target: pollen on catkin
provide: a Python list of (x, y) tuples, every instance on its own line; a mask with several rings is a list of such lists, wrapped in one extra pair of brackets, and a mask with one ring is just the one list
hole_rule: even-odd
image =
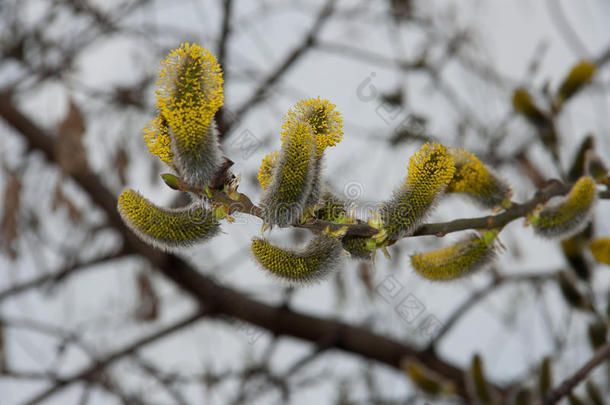
[(510, 187), (493, 171), (485, 166), (476, 156), (462, 149), (452, 151), (456, 170), (453, 178), (447, 187), (446, 193), (463, 193), (483, 208), (488, 208), (492, 209), (501, 206), (507, 206), (510, 202), (512, 191)]
[(144, 129), (144, 138), (149, 148), (149, 153), (157, 156), (170, 167), (174, 168), (173, 157), (173, 153), (171, 149), (171, 140), (168, 131), (167, 123), (160, 113), (156, 118), (151, 121)]
[(343, 136), (343, 132), (342, 128), (343, 122), (341, 115), (335, 108), (336, 106), (329, 101), (319, 97), (307, 99), (301, 101), (289, 111), (284, 120), (282, 131), (282, 142), (290, 132), (292, 126), (298, 123), (306, 122), (311, 126), (316, 138), (316, 152), (320, 157), (326, 148), (334, 146), (340, 142)]
[(610, 238), (601, 238), (595, 240), (591, 242), (589, 246), (592, 253), (594, 257), (598, 262), (610, 265)]
[(595, 181), (589, 176), (583, 176), (574, 184), (568, 194), (556, 200), (552, 200), (546, 203), (543, 207), (528, 218), (528, 220), (536, 234), (542, 237), (549, 238), (567, 238), (577, 233), (585, 227), (589, 219), (597, 198), (597, 193)]
[(494, 231), (488, 231), (483, 235), (476, 233), (470, 234), (448, 247), (438, 250), (424, 253), (416, 254), (411, 257), (411, 263), (415, 271), (420, 275), (427, 279), (439, 281), (446, 281), (451, 280), (469, 275), (483, 268), (492, 262), (496, 255), (496, 247), (494, 242), (498, 233)]
[(157, 206), (133, 190), (125, 190), (118, 199), (118, 211), (125, 224), (139, 237), (145, 242), (165, 251), (173, 251), (202, 242), (216, 235), (221, 230), (213, 212), (196, 203), (184, 208), (176, 209), (168, 209)]
[(395, 191), (392, 199), (382, 204), (380, 210), (380, 216), (383, 223), (383, 227), (390, 239), (397, 239), (411, 234), (419, 226), (453, 177), (455, 172), (455, 166), (450, 153), (446, 147), (435, 143), (425, 143), (409, 161), (407, 178), (403, 186)]
[(254, 258), (269, 274), (292, 284), (304, 284), (321, 281), (341, 265), (343, 252), (340, 240), (334, 237), (323, 234), (314, 238), (301, 250), (284, 249), (273, 245), (265, 239), (257, 238), (253, 239), (251, 247)]
[(300, 219), (304, 212), (306, 202), (309, 196), (314, 175), (315, 150), (315, 138), (311, 127), (305, 123), (298, 123), (292, 126), (283, 143), (273, 170), (273, 177), (266, 188), (261, 201), (261, 207), (263, 211), (263, 218), (266, 223), (273, 225), (290, 225)]
[(257, 176), (257, 178), (263, 190), (267, 189), (267, 188), (271, 181), (273, 176), (273, 171), (278, 159), (279, 154), (278, 151), (275, 151), (263, 158)]
[[(186, 184), (200, 187), (210, 184), (217, 170), (222, 163), (222, 154), (219, 147), (217, 130), (213, 120), (214, 115), (223, 104), (222, 71), (215, 58), (209, 51), (195, 44), (186, 43), (171, 52), (167, 58), (163, 61), (157, 84), (157, 106), (163, 118), (151, 121), (147, 134), (147, 140), (152, 151), (166, 161), (162, 156), (167, 154), (167, 135), (171, 141), (171, 150), (174, 165)], [(167, 128), (162, 128), (165, 123)]]

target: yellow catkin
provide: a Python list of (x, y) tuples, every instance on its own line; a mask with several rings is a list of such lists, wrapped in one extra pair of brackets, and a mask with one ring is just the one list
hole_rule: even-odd
[(222, 72), (214, 56), (207, 50), (195, 44), (186, 43), (171, 52), (162, 64), (156, 91), (159, 116), (151, 122), (144, 133), (151, 152), (166, 162), (171, 161), (185, 183), (190, 185), (201, 186), (209, 184), (222, 162), (222, 155), (218, 144), (217, 133), (213, 120), (214, 115), (223, 104)]
[(263, 190), (267, 189), (267, 188), (271, 182), (273, 175), (273, 170), (277, 162), (279, 155), (278, 151), (275, 151), (265, 157), (262, 161), (258, 173), (257, 178)]
[(173, 154), (171, 150), (171, 140), (168, 131), (167, 123), (163, 119), (161, 115), (159, 115), (149, 123), (144, 129), (144, 138), (149, 148), (150, 153), (157, 156), (170, 167), (174, 168), (173, 158)]
[(320, 281), (340, 266), (343, 253), (339, 239), (326, 235), (320, 235), (311, 240), (303, 250), (290, 250), (274, 246), (265, 239), (253, 238), (251, 249), (255, 259), (269, 274), (292, 284), (303, 284)]
[(382, 204), (380, 211), (380, 216), (385, 230), (389, 238), (396, 239), (409, 235), (419, 226), (435, 203), (438, 197), (445, 189), (455, 174), (455, 166), (451, 155), (448, 149), (442, 145), (434, 143), (425, 143), (409, 161), (407, 178), (403, 186), (395, 192), (391, 200)]
[(264, 192), (261, 202), (265, 222), (272, 225), (289, 225), (301, 219), (305, 209), (305, 205), (310, 193), (315, 170), (315, 138), (310, 126), (305, 123), (292, 125), (292, 130), (286, 137), (278, 156), (277, 162), (273, 170), (273, 176)]
[(596, 201), (597, 192), (595, 182), (590, 176), (583, 176), (575, 183), (569, 193), (560, 199), (548, 202), (540, 211), (529, 217), (529, 221), (537, 235), (547, 238), (566, 238), (571, 236), (580, 231), (587, 223)]
[(159, 207), (143, 197), (138, 192), (131, 190), (125, 190), (118, 199), (118, 210), (124, 222), (136, 235), (149, 244), (166, 251), (174, 251), (206, 240), (219, 233), (219, 224), (211, 211), (198, 204), (179, 209), (170, 209)]
[(297, 123), (307, 122), (312, 128), (316, 137), (316, 153), (321, 156), (326, 148), (334, 146), (340, 142), (343, 136), (343, 132), (342, 128), (343, 122), (342, 118), (339, 112), (335, 110), (336, 106), (329, 101), (319, 97), (307, 99), (301, 101), (289, 111), (284, 120), (282, 131), (282, 142), (291, 130), (291, 127)]
[(610, 265), (610, 238), (601, 238), (595, 240), (590, 243), (590, 249), (594, 257), (598, 262)]
[(583, 87), (587, 83), (591, 80), (596, 70), (596, 65), (588, 61), (581, 61), (573, 66), (568, 74), (558, 89), (557, 96), (559, 102), (563, 102), (571, 97)]
[(451, 280), (472, 274), (478, 270), (482, 269), (492, 261), (496, 254), (496, 248), (494, 242), (497, 235), (495, 231), (488, 231), (484, 235), (476, 234), (472, 234), (445, 248), (430, 252), (416, 254), (411, 257), (411, 263), (415, 271), (423, 277), (431, 280), (442, 281)]
[(456, 169), (455, 173), (453, 178), (447, 187), (446, 192), (451, 193), (463, 193), (468, 196), (479, 205), (485, 208), (494, 208), (500, 206), (507, 206), (510, 202), (512, 192), (510, 187), (491, 170), (484, 165), (476, 156), (462, 149), (452, 151)]

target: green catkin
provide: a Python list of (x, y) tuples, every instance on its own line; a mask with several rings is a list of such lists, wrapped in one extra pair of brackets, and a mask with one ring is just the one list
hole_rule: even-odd
[(597, 192), (595, 182), (590, 176), (583, 176), (575, 183), (569, 193), (565, 196), (554, 201), (550, 201), (538, 212), (529, 217), (528, 219), (535, 233), (540, 236), (546, 238), (567, 238), (581, 231), (587, 224), (596, 201)]
[(320, 281), (339, 268), (342, 261), (343, 252), (340, 240), (328, 235), (319, 235), (310, 241), (304, 249), (297, 251), (276, 247), (266, 240), (259, 238), (253, 238), (251, 249), (255, 260), (270, 274), (291, 284), (305, 284)]
[(184, 208), (176, 209), (170, 209), (159, 207), (143, 197), (138, 192), (131, 190), (125, 190), (118, 199), (118, 211), (125, 224), (139, 237), (144, 241), (162, 250), (169, 251), (174, 251), (205, 241), (218, 234), (220, 227), (213, 212), (196, 203)]
[(398, 239), (410, 235), (419, 226), (453, 177), (455, 170), (453, 160), (447, 148), (439, 144), (425, 143), (409, 162), (407, 178), (403, 186), (395, 192), (391, 200), (383, 203), (380, 210), (380, 218), (389, 239)]
[(487, 167), (474, 155), (462, 149), (452, 151), (454, 161), (456, 170), (453, 178), (447, 187), (446, 193), (463, 193), (481, 207), (493, 209), (499, 206), (507, 206), (510, 202), (512, 191), (510, 187), (492, 170)]
[(417, 254), (411, 256), (411, 263), (415, 271), (424, 278), (437, 281), (446, 281), (470, 275), (483, 268), (492, 262), (496, 255), (496, 247), (494, 242), (498, 233), (494, 231), (488, 231), (483, 235), (476, 233), (471, 234), (448, 247), (435, 251)]
[(194, 44), (183, 44), (171, 53), (162, 63), (163, 67), (159, 75), (157, 94), (157, 107), (160, 112), (159, 117), (151, 122), (145, 136), (153, 153), (166, 162), (170, 161), (186, 185), (194, 187), (202, 187), (210, 184), (223, 162), (223, 157), (218, 140), (218, 133), (213, 118), (215, 114), (223, 104), (222, 72), (215, 58), (209, 51)]
[(277, 161), (274, 165), (272, 178), (266, 188), (261, 201), (264, 221), (269, 224), (284, 226), (297, 222), (303, 215), (305, 208), (305, 204), (309, 196), (315, 171), (316, 146), (314, 134), (310, 126), (305, 123), (295, 123), (286, 134)]

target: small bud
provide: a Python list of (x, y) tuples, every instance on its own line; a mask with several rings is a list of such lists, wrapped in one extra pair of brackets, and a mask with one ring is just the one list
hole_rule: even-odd
[(462, 149), (459, 149), (452, 152), (456, 170), (453, 178), (447, 187), (446, 192), (451, 193), (464, 193), (480, 206), (491, 209), (510, 204), (510, 199), (512, 195), (512, 190), (495, 172), (488, 168), (475, 156)]
[(342, 243), (343, 247), (346, 251), (350, 253), (350, 257), (353, 259), (370, 262), (372, 259), (372, 253), (375, 249), (376, 245), (375, 241), (370, 238), (366, 237), (356, 236), (347, 236), (342, 239)]
[(340, 240), (334, 237), (323, 234), (312, 239), (303, 250), (294, 250), (284, 249), (271, 245), (267, 240), (258, 238), (253, 239), (251, 247), (255, 260), (272, 275), (291, 284), (300, 285), (320, 281), (324, 279), (331, 273), (338, 269), (341, 264), (343, 253)]
[(561, 292), (563, 296), (567, 303), (576, 309), (583, 310), (591, 310), (592, 306), (591, 304), (578, 288), (576, 281), (570, 274), (563, 271), (558, 273), (558, 281)]
[(559, 87), (556, 98), (556, 103), (560, 105), (577, 93), (583, 86), (591, 80), (596, 70), (595, 64), (587, 61), (581, 61), (572, 67), (572, 68)]
[(139, 237), (144, 241), (162, 250), (169, 251), (175, 251), (207, 240), (219, 233), (219, 224), (216, 219), (213, 212), (196, 203), (184, 208), (176, 209), (170, 209), (159, 207), (132, 190), (125, 190), (118, 199), (118, 210), (125, 224)]
[(551, 358), (547, 355), (543, 360), (540, 367), (539, 373), (538, 386), (540, 395), (543, 396), (548, 393), (551, 389), (553, 385), (553, 378), (552, 373)]
[(412, 234), (425, 218), (439, 197), (453, 177), (455, 170), (453, 160), (447, 148), (439, 144), (426, 143), (420, 149), (409, 161), (408, 175), (404, 185), (395, 192), (391, 200), (383, 203), (380, 210), (380, 215), (383, 227), (390, 239), (398, 239)]
[(585, 160), (585, 168), (586, 174), (592, 177), (596, 182), (605, 184), (610, 186), (609, 176), (609, 172), (607, 167), (603, 159), (592, 150), (586, 151)]
[(601, 263), (605, 264), (610, 265), (610, 238), (602, 238), (592, 241), (589, 245), (591, 252), (596, 260)]
[(528, 219), (533, 228), (534, 232), (541, 237), (550, 238), (567, 238), (581, 231), (587, 224), (596, 201), (597, 192), (594, 180), (588, 176), (583, 176), (574, 185), (568, 195), (546, 203), (539, 212), (533, 214)]
[(574, 156), (573, 160), (567, 175), (567, 180), (570, 182), (574, 182), (584, 175), (586, 175), (586, 156), (587, 152), (595, 148), (595, 138), (591, 135), (587, 135), (581, 142), (578, 150)]
[(472, 358), (470, 374), (472, 380), (473, 388), (474, 393), (476, 397), (481, 404), (492, 404), (492, 397), (488, 383), (484, 373), (483, 367), (483, 363), (481, 358), (477, 353)]
[(435, 396), (443, 394), (449, 394), (454, 392), (455, 388), (452, 382), (446, 380), (430, 370), (420, 363), (413, 360), (402, 361), (402, 367), (408, 376), (412, 381), (416, 387), (425, 393)]
[(587, 380), (585, 387), (586, 389), (587, 395), (592, 405), (605, 405), (605, 401), (601, 391), (593, 381), (592, 379)]
[(469, 275), (489, 265), (496, 256), (496, 248), (494, 242), (498, 233), (494, 231), (489, 231), (482, 235), (474, 233), (462, 239), (450, 246), (439, 250), (425, 253), (416, 254), (411, 257), (411, 263), (416, 272), (427, 279), (441, 281), (451, 280)]
[(279, 154), (278, 160), (273, 171), (273, 176), (263, 195), (261, 202), (264, 221), (272, 225), (289, 225), (299, 220), (305, 211), (305, 204), (309, 196), (315, 171), (315, 138), (310, 126), (304, 123), (294, 125), (286, 136)]
[(160, 175), (163, 180), (167, 186), (175, 190), (179, 190), (179, 184), (180, 182), (178, 178), (174, 175), (170, 173), (165, 173)]
[(524, 88), (517, 88), (513, 95), (513, 105), (516, 111), (520, 113), (533, 125), (537, 127), (547, 127), (549, 124), (549, 118), (541, 111), (539, 107), (534, 104), (529, 93)]
[(588, 329), (588, 336), (591, 347), (594, 350), (598, 349), (601, 346), (606, 343), (607, 329), (607, 325), (603, 321), (598, 320), (589, 324)]

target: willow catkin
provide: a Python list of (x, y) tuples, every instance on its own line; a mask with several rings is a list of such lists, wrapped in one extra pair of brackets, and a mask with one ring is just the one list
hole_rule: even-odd
[(266, 223), (273, 225), (289, 225), (298, 221), (303, 215), (315, 172), (314, 168), (315, 154), (315, 138), (310, 126), (305, 123), (297, 123), (292, 126), (290, 131), (286, 136), (273, 169), (273, 176), (266, 188), (261, 201), (261, 205), (263, 212), (263, 218)]
[(565, 196), (548, 202), (538, 211), (531, 215), (528, 219), (535, 233), (540, 236), (546, 238), (567, 238), (581, 231), (586, 225), (589, 219), (596, 201), (597, 193), (595, 182), (590, 176), (583, 176), (573, 185), (569, 193)]
[(223, 157), (218, 142), (218, 133), (213, 118), (215, 114), (223, 104), (222, 72), (214, 56), (206, 49), (194, 44), (185, 43), (171, 52), (162, 63), (162, 68), (159, 74), (157, 93), (157, 108), (160, 114), (147, 127), (145, 136), (151, 152), (176, 169), (184, 183), (189, 186), (202, 187), (210, 184), (223, 161)]
[(187, 247), (205, 241), (219, 233), (220, 226), (213, 212), (207, 209), (197, 202), (185, 208), (175, 209), (162, 208), (154, 204), (133, 190), (125, 190), (118, 199), (118, 211), (125, 224), (139, 237), (144, 241), (162, 250), (173, 251), (183, 247)]
[(461, 239), (447, 247), (434, 251), (416, 254), (411, 257), (411, 263), (415, 271), (423, 277), (431, 280), (442, 281), (447, 281), (466, 276), (484, 268), (492, 262), (496, 255), (496, 247), (494, 242), (498, 233), (494, 231), (488, 231), (483, 235), (473, 233)]
[(252, 253), (255, 259), (269, 274), (292, 284), (305, 284), (322, 280), (335, 270), (341, 265), (343, 252), (340, 240), (328, 235), (319, 235), (310, 241), (305, 248), (298, 250), (286, 249), (274, 246), (267, 240), (260, 238), (254, 238), (251, 247)]
[(512, 191), (510, 187), (492, 170), (484, 165), (476, 156), (462, 149), (452, 151), (456, 170), (453, 178), (447, 187), (446, 193), (461, 193), (467, 196), (479, 206), (492, 209), (499, 206), (507, 206), (510, 202)]
[(426, 143), (420, 149), (409, 161), (407, 178), (402, 187), (395, 191), (392, 199), (382, 204), (380, 214), (384, 229), (390, 239), (396, 239), (410, 235), (422, 222), (453, 177), (455, 170), (453, 160), (447, 148), (439, 144), (431, 143)]

